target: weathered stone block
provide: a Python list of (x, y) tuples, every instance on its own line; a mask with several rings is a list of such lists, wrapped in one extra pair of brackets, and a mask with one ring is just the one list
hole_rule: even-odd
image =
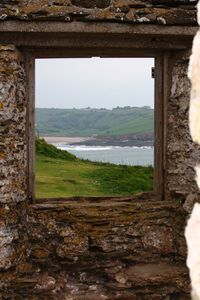
[(181, 206), (173, 202), (161, 202), (153, 201), (147, 193), (146, 198), (134, 197), (125, 200), (121, 199), (110, 200), (98, 199), (76, 201), (64, 200), (52, 200), (38, 201), (29, 209), (28, 225), (31, 233), (30, 240), (31, 253), (27, 262), (18, 266), (18, 278), (14, 277), (9, 283), (6, 290), (6, 296), (12, 298), (15, 294), (16, 288), (19, 295), (23, 294), (29, 299), (38, 299), (38, 294), (41, 300), (49, 299), (54, 300), (69, 299), (74, 300), (97, 299), (156, 300), (160, 299), (177, 300), (189, 300), (188, 272), (184, 265), (185, 247), (182, 229), (185, 222), (185, 214)]
[(148, 23), (166, 25), (186, 25), (190, 26), (197, 25), (196, 12), (196, 0), (192, 1), (188, 0), (146, 0), (148, 1), (140, 0), (62, 0), (53, 1), (51, 0), (44, 0), (40, 1), (36, 0), (30, 0), (27, 2), (26, 0), (16, 1), (5, 0), (0, 2), (0, 22), (10, 19), (26, 20), (50, 20), (67, 22), (75, 20), (86, 21), (107, 21), (135, 23), (141, 24), (142, 23)]
[(167, 155), (167, 187), (168, 193), (178, 198), (182, 198), (183, 203), (191, 193), (195, 195), (196, 201), (200, 196), (197, 185), (195, 181), (195, 172), (194, 167), (199, 160), (199, 155), (200, 147), (192, 141), (189, 130), (189, 119), (188, 115), (190, 98), (190, 83), (187, 76), (188, 66), (188, 58), (183, 57), (172, 66), (171, 72), (169, 72), (170, 79), (172, 83), (171, 92), (168, 103), (168, 110)]
[(27, 250), (25, 246), (26, 244), (24, 232), (25, 232), (26, 211), (27, 189), (27, 161), (26, 128), (26, 115), (25, 80), (25, 74), (23, 62), (23, 57), (14, 46), (0, 46), (0, 162), (1, 166), (0, 171), (0, 269), (8, 269), (20, 261), (20, 257), (23, 259)]
[(111, 0), (72, 0), (72, 4), (76, 6), (88, 8), (94, 8), (96, 7), (101, 9), (104, 8), (109, 7), (111, 3)]

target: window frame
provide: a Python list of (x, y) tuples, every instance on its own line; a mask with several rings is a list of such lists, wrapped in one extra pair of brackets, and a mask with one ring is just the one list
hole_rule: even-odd
[(27, 90), (28, 100), (27, 126), (28, 164), (27, 172), (28, 188), (28, 197), (30, 202), (32, 203), (36, 200), (35, 193), (35, 60), (40, 58), (89, 58), (94, 56), (98, 56), (104, 58), (147, 58), (155, 58), (155, 69), (154, 90), (155, 100), (154, 107), (155, 111), (154, 116), (154, 189), (151, 196), (160, 201), (165, 199), (165, 169), (166, 161), (165, 157), (166, 149), (166, 109), (164, 109), (167, 97), (166, 89), (164, 89), (164, 80), (166, 80), (164, 70), (165, 55), (161, 51), (153, 50), (155, 51), (149, 50), (121, 49), (113, 47), (103, 48), (95, 47), (91, 49), (86, 47), (64, 49), (59, 47), (60, 48), (36, 49), (29, 49), (26, 53)]

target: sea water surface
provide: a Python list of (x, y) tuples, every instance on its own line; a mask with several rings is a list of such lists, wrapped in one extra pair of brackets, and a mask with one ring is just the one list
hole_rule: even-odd
[(87, 146), (83, 145), (79, 146), (75, 145), (55, 144), (57, 148), (68, 151), (73, 154), (82, 159), (87, 159), (93, 161), (103, 162), (107, 162), (116, 164), (131, 165), (141, 165), (143, 166), (154, 165), (154, 147), (129, 147), (107, 146)]

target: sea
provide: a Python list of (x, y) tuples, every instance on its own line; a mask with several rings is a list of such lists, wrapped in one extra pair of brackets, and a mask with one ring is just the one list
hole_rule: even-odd
[(73, 154), (82, 159), (87, 159), (92, 161), (103, 162), (107, 162), (120, 165), (139, 165), (143, 166), (154, 165), (154, 147), (134, 147), (106, 146), (92, 146), (80, 145), (82, 146), (74, 145), (58, 144), (54, 144), (57, 148), (68, 151)]

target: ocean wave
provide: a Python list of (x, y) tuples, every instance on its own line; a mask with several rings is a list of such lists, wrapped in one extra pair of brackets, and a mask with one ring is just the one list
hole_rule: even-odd
[(145, 149), (149, 150), (154, 148), (153, 147), (147, 146), (138, 147), (136, 146), (128, 146), (124, 147), (118, 146), (96, 146), (78, 145), (64, 145), (58, 144), (55, 146), (59, 149), (69, 151), (106, 151), (118, 149)]
[(98, 146), (86, 146), (82, 145), (84, 146), (62, 146), (58, 147), (59, 149), (69, 151), (71, 150), (76, 151), (104, 151), (111, 150), (114, 148), (111, 146), (102, 147)]

